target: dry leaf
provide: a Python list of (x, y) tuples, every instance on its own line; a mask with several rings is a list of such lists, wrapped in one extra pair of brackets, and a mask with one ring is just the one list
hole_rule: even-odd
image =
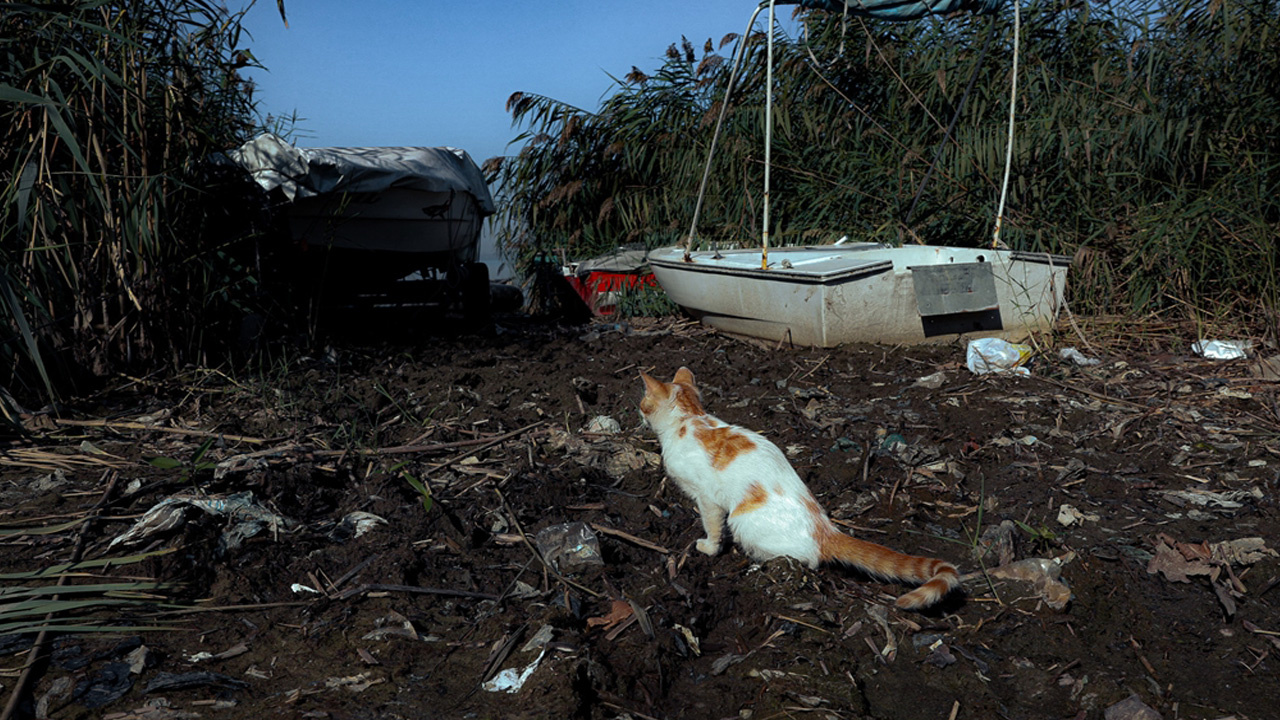
[(590, 627), (604, 626), (607, 629), (612, 628), (633, 615), (633, 610), (631, 604), (624, 600), (613, 600), (609, 613), (603, 616), (588, 618), (586, 623)]

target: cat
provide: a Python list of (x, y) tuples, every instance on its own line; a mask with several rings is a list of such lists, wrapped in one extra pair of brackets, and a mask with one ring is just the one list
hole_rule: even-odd
[(698, 551), (713, 556), (720, 551), (725, 521), (737, 542), (757, 562), (780, 556), (792, 557), (815, 569), (822, 562), (845, 563), (880, 578), (924, 583), (895, 600), (899, 608), (917, 610), (934, 605), (961, 583), (955, 566), (938, 559), (912, 556), (848, 536), (837, 529), (775, 443), (754, 432), (725, 422), (705, 412), (692, 373), (683, 366), (668, 384), (641, 373), (646, 389), (639, 408), (647, 424), (657, 433), (667, 475), (696, 502), (706, 536), (695, 543)]

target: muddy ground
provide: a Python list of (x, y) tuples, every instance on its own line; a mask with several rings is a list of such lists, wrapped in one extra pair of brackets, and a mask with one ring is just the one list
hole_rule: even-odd
[[(235, 377), (199, 370), (174, 379), (121, 379), (110, 392), (75, 400), (59, 422), (35, 418), (36, 440), (6, 450), (0, 492), (5, 551), (0, 572), (34, 571), (72, 559), (120, 558), (63, 582), (163, 582), (168, 588), (115, 596), (126, 604), (78, 614), (121, 628), (115, 633), (52, 632), (15, 715), (61, 718), (939, 718), (1274, 718), (1280, 693), (1279, 425), (1276, 382), (1253, 376), (1248, 363), (1194, 357), (1179, 334), (1111, 333), (1090, 349), (1064, 331), (1024, 377), (975, 376), (964, 367), (964, 346), (801, 350), (741, 341), (680, 320), (566, 328), (510, 317), (493, 334), (340, 340), (312, 358), (296, 354)], [(756, 565), (734, 549), (711, 559), (691, 549), (701, 530), (693, 505), (663, 478), (656, 442), (639, 420), (640, 369), (668, 378), (681, 364), (693, 369), (711, 413), (765, 433), (781, 447), (833, 517), (853, 534), (900, 550), (948, 559), (967, 574), (964, 591), (925, 614), (897, 611), (891, 601), (906, 588), (835, 568), (811, 570), (785, 560)], [(0, 637), (6, 696), (17, 686), (33, 637)], [(1103, 362), (1078, 368), (1051, 352), (1070, 343)], [(167, 530), (142, 515), (168, 497), (176, 518)], [(515, 678), (517, 692), (492, 692), (493, 681)], [(5, 590), (55, 582), (8, 578)], [(143, 518), (153, 523), (109, 547)], [(547, 537), (567, 523), (570, 542)]]

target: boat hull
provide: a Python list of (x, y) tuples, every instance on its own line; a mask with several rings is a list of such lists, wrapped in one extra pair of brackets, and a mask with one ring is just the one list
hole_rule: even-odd
[(930, 246), (885, 247), (873, 244), (771, 249), (768, 269), (762, 269), (759, 249), (693, 253), (687, 262), (682, 248), (657, 249), (648, 256), (656, 278), (671, 299), (705, 324), (727, 332), (804, 346), (829, 347), (847, 343), (911, 344), (949, 342), (961, 336), (1019, 339), (1052, 323), (1062, 305), (1069, 257), (1039, 253)]

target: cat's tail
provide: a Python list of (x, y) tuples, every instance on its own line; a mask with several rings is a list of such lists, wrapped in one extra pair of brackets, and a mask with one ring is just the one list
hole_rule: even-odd
[(838, 562), (850, 565), (879, 578), (923, 583), (918, 587), (896, 599), (896, 605), (900, 608), (912, 610), (924, 609), (935, 604), (961, 584), (956, 566), (939, 559), (907, 555), (873, 543), (857, 539), (830, 527), (826, 532), (820, 532), (819, 543), (820, 559), (825, 562)]

